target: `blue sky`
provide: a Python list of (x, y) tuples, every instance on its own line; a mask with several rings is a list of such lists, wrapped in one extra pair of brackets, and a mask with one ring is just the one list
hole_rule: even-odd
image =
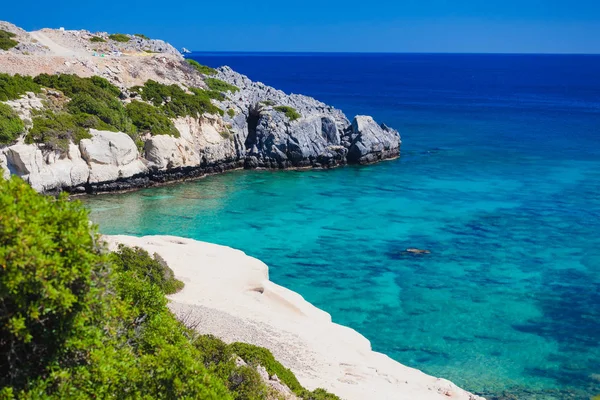
[(354, 52), (471, 52), (546, 53), (600, 53), (600, 0), (400, 0), (396, 1), (308, 0), (301, 1), (247, 0), (182, 0), (176, 1), (142, 0), (71, 0), (49, 1), (36, 0), (26, 5), (28, 12), (23, 12), (24, 3), (12, 1), (2, 5), (0, 20), (7, 20), (29, 30), (45, 27), (59, 27), (129, 33), (141, 33), (169, 41), (176, 46), (203, 51), (331, 51)]

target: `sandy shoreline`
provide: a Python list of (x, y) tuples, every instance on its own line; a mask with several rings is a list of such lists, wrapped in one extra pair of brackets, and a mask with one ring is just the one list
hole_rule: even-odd
[(313, 306), (295, 293), (268, 280), (268, 267), (262, 262), (232, 248), (171, 236), (149, 236), (140, 238), (128, 236), (105, 236), (112, 249), (119, 243), (141, 247), (151, 253), (158, 253), (165, 259), (178, 278), (185, 282), (185, 289), (170, 297), (170, 307), (174, 313), (199, 322), (199, 332), (214, 334), (227, 342), (242, 341), (265, 347), (271, 350), (279, 361), (294, 372), (301, 383), (310, 390), (322, 387), (347, 400), (372, 399), (424, 400), (449, 399), (479, 400), (480, 398), (465, 391), (448, 381), (427, 375), (418, 370), (404, 366), (385, 355), (371, 350), (370, 342), (356, 331), (332, 322), (329, 314)]

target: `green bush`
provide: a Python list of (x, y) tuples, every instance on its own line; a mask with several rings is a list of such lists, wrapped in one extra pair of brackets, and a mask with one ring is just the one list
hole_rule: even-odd
[(233, 93), (238, 92), (240, 89), (236, 86), (230, 84), (218, 79), (214, 78), (206, 78), (204, 81), (209, 88), (209, 89), (221, 92), (227, 92), (229, 91)]
[(152, 40), (149, 37), (143, 34), (136, 33), (135, 35), (134, 33), (134, 36), (147, 40)]
[(88, 94), (95, 98), (105, 100), (119, 97), (121, 90), (102, 77), (96, 76), (89, 78), (83, 78), (76, 75), (62, 74), (48, 75), (50, 74), (41, 74), (34, 78), (34, 82), (39, 85), (45, 87), (60, 90), (68, 97), (72, 97), (77, 94)]
[(290, 121), (294, 121), (300, 118), (301, 118), (301, 114), (297, 112), (297, 110), (292, 107), (288, 106), (278, 106), (273, 108), (275, 109), (273, 110), (284, 113), (286, 116)]
[(263, 100), (265, 101), (261, 101), (260, 103), (267, 106), (275, 106), (276, 103), (274, 101), (270, 100)]
[(94, 36), (90, 38), (90, 42), (95, 43), (104, 43), (107, 41), (101, 37), (97, 36)]
[(55, 75), (41, 74), (34, 78), (34, 82), (42, 86), (62, 91), (67, 96), (72, 100), (66, 105), (66, 110), (72, 115), (74, 123), (79, 127), (115, 131), (121, 131), (129, 134), (135, 141), (137, 137), (136, 129), (118, 97), (121, 93), (120, 89), (113, 85), (106, 79), (96, 76), (89, 78), (82, 78), (75, 75)]
[(211, 98), (213, 92), (196, 89), (191, 89), (193, 94), (188, 94), (180, 87), (176, 85), (164, 85), (152, 80), (148, 80), (143, 87), (134, 87), (129, 90), (139, 93), (143, 100), (150, 102), (155, 106), (161, 108), (170, 118), (188, 116), (196, 117), (206, 112), (214, 114), (224, 115), (224, 111), (211, 103)]
[(95, 230), (90, 228), (86, 212), (78, 202), (69, 202), (64, 196), (57, 200), (39, 195), (22, 180), (13, 177), (10, 181), (0, 180), (0, 265), (2, 269), (0, 276), (0, 370), (0, 388), (9, 385), (21, 388), (29, 379), (39, 377), (47, 365), (58, 358), (80, 356), (64, 350), (64, 346), (69, 340), (85, 332), (85, 326), (96, 317), (92, 313), (101, 309), (102, 278), (106, 267), (106, 258), (101, 254)]
[(171, 294), (175, 293), (183, 288), (183, 283), (175, 278), (173, 272), (159, 255), (155, 254), (153, 258), (144, 250), (138, 247), (130, 248), (123, 245), (119, 245), (117, 252), (113, 253), (113, 262), (120, 272), (131, 272), (137, 280), (144, 280), (157, 287), (165, 294)]
[(35, 83), (31, 77), (22, 76), (17, 74), (13, 76), (4, 73), (0, 73), (0, 101), (14, 100), (29, 92), (39, 93), (41, 89), (39, 85)]
[(320, 388), (311, 392), (302, 387), (293, 373), (277, 361), (269, 350), (264, 348), (245, 343), (238, 342), (230, 345), (231, 352), (242, 358), (247, 363), (254, 366), (261, 365), (266, 369), (270, 376), (277, 375), (278, 378), (296, 394), (303, 399), (312, 400), (340, 400), (338, 397)]
[(192, 59), (186, 59), (186, 62), (196, 69), (199, 72), (205, 75), (215, 75), (217, 74), (217, 70), (213, 68), (203, 65)]
[(18, 45), (18, 41), (13, 40), (13, 39), (16, 35), (16, 34), (3, 30), (0, 29), (0, 49), (4, 50), (8, 50)]
[(90, 119), (85, 119), (85, 116), (77, 117), (64, 112), (54, 112), (50, 110), (45, 111), (33, 117), (33, 126), (28, 133), (25, 138), (26, 143), (30, 144), (35, 143), (45, 144), (50, 149), (65, 152), (68, 150), (69, 142), (72, 141), (78, 143), (83, 139), (92, 137), (84, 126), (83, 128), (84, 123), (88, 123), (94, 125), (99, 123), (99, 120)]
[(231, 108), (227, 110), (227, 113), (230, 118), (233, 118), (235, 115), (236, 114), (234, 109)]
[(109, 35), (109, 39), (115, 41), (125, 43), (130, 41), (130, 37), (124, 34), (118, 33), (114, 34)]
[(139, 132), (149, 132), (153, 135), (169, 135), (177, 137), (180, 137), (180, 133), (175, 127), (171, 119), (159, 108), (149, 104), (138, 101), (133, 101), (126, 106), (127, 114)]
[(25, 128), (23, 122), (13, 109), (6, 104), (0, 103), (0, 144), (9, 144), (15, 141), (19, 136), (19, 135), (25, 131)]

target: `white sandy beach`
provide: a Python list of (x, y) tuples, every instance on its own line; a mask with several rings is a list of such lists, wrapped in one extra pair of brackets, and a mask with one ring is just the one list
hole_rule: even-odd
[(120, 243), (143, 248), (152, 254), (157, 253), (165, 259), (178, 278), (185, 282), (185, 288), (171, 297), (170, 307), (176, 314), (199, 321), (199, 332), (212, 334), (228, 342), (241, 341), (265, 347), (271, 350), (279, 361), (294, 372), (301, 383), (310, 390), (322, 387), (346, 400), (373, 399), (424, 400), (454, 399), (475, 400), (482, 399), (465, 391), (448, 381), (427, 375), (420, 371), (403, 365), (382, 354), (371, 350), (370, 342), (356, 331), (332, 322), (330, 315), (307, 302), (298, 294), (269, 281), (268, 268), (264, 263), (237, 250), (228, 247), (171, 236), (149, 236), (140, 238), (127, 236), (104, 236), (112, 250)]

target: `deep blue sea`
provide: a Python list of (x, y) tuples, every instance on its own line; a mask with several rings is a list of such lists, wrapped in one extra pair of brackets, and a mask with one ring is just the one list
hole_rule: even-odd
[[(296, 291), (332, 315), (334, 321), (354, 328), (370, 339), (374, 349), (430, 374), (447, 378), (471, 391), (501, 399), (588, 399), (600, 391), (600, 56), (507, 55), (311, 54), (194, 53), (192, 58), (211, 66), (229, 65), (247, 76), (286, 91), (309, 95), (342, 109), (350, 116), (367, 113), (401, 131), (402, 158), (367, 167), (349, 167), (327, 171), (239, 171), (196, 181), (124, 194), (85, 198), (102, 232), (113, 234), (174, 234), (236, 247), (268, 263), (272, 280)], [(429, 249), (430, 254), (412, 255), (405, 252), (407, 248)]]

